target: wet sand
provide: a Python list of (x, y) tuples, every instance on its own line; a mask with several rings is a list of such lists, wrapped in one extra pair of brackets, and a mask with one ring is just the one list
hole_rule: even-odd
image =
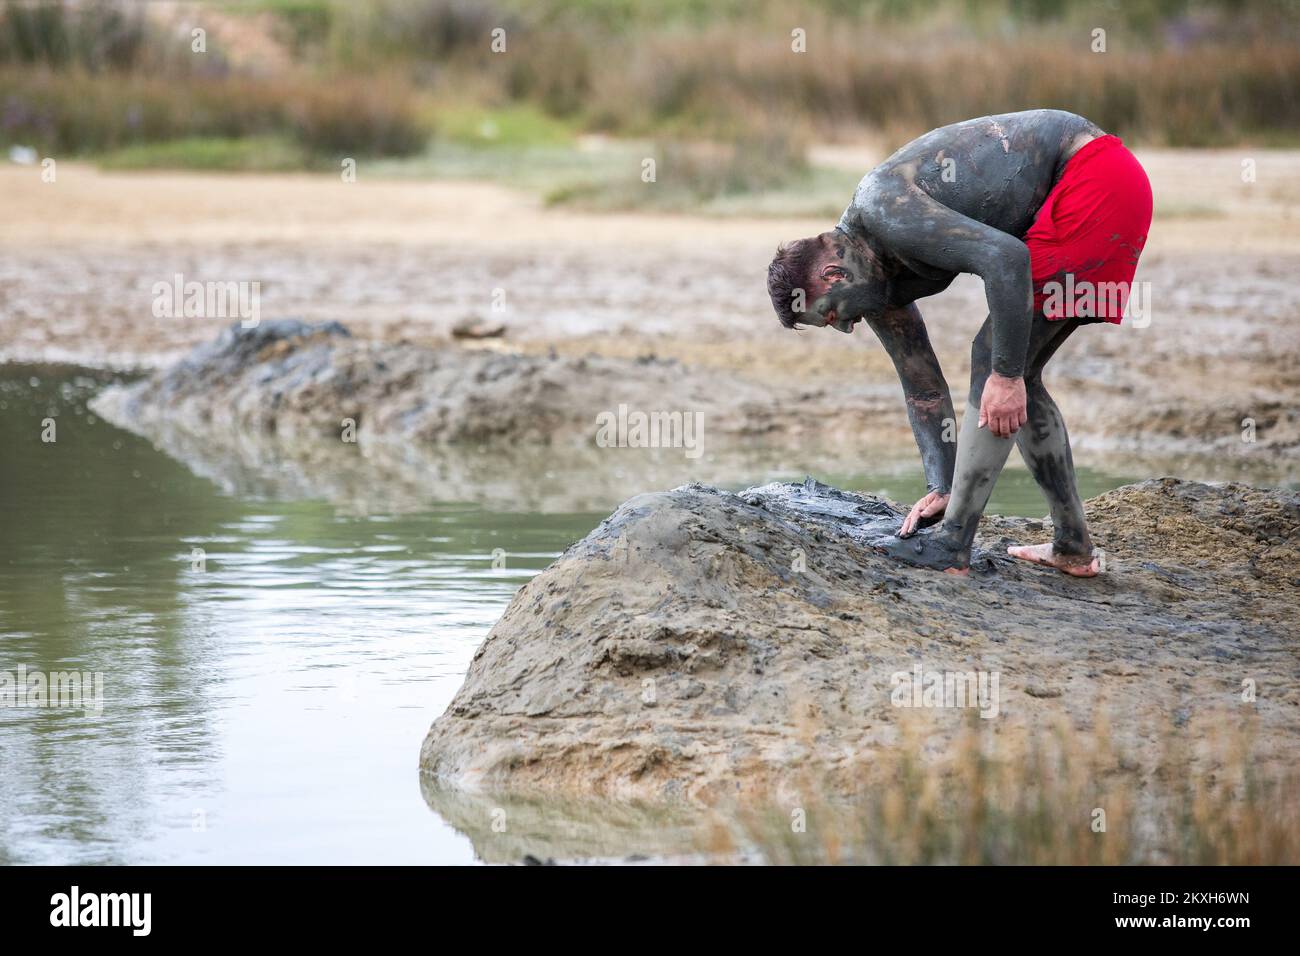
[[(453, 325), (473, 315), (506, 326), (505, 337), (481, 346), (527, 352), (675, 358), (700, 369), (721, 368), (754, 382), (808, 387), (810, 408), (818, 413), (897, 389), (890, 362), (865, 328), (850, 337), (824, 330), (780, 330), (766, 301), (763, 272), (776, 242), (825, 229), (829, 223), (808, 219), (709, 219), (643, 214), (592, 215), (544, 209), (537, 198), (488, 184), (367, 180), (348, 185), (331, 176), (102, 173), (90, 166), (60, 163), (57, 184), (41, 184), (37, 167), (0, 168), (0, 186), (8, 200), (0, 266), (0, 360), (65, 361), (97, 366), (159, 367), (214, 336), (229, 318), (154, 318), (151, 287), (180, 273), (188, 280), (260, 282), (260, 316), (342, 321), (361, 336), (434, 345), (447, 342)], [(1136, 280), (1150, 283), (1153, 319), (1147, 328), (1096, 326), (1078, 332), (1049, 367), (1047, 381), (1067, 416), (1077, 448), (1086, 453), (1209, 455), (1285, 478), (1300, 440), (1300, 328), (1300, 151), (1139, 151), (1157, 196), (1156, 222)], [(967, 345), (986, 314), (979, 280), (963, 276), (946, 294), (920, 303), (959, 407), (968, 370)], [(902, 405), (862, 439), (908, 442)], [(1241, 182), (1242, 158), (1257, 162), (1256, 182)], [(835, 161), (869, 164), (872, 156), (846, 151)], [(1255, 420), (1255, 443), (1241, 440), (1245, 419)]]

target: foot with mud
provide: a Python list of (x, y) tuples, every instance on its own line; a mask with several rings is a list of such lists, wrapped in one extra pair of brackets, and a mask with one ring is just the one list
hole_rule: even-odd
[(1043, 566), (1053, 568), (1071, 576), (1086, 577), (1096, 577), (1101, 571), (1101, 559), (1091, 551), (1081, 554), (1058, 553), (1053, 544), (1008, 547), (1007, 552), (1013, 557)]
[(942, 571), (954, 575), (965, 576), (969, 575), (969, 554), (951, 546), (939, 534), (914, 533), (907, 538), (889, 537), (876, 547), (878, 551), (890, 557), (916, 567)]

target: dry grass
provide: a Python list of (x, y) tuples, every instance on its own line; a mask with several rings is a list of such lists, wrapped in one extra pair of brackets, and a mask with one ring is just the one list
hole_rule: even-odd
[[(701, 851), (774, 864), (991, 864), (1102, 865), (1133, 864), (1281, 865), (1300, 862), (1300, 794), (1294, 776), (1262, 778), (1256, 768), (1250, 725), (1207, 736), (1195, 754), (1186, 737), (1171, 727), (1160, 737), (1160, 758), (1148, 766), (1114, 742), (1105, 719), (1099, 719), (1088, 736), (1062, 726), (1021, 736), (994, 733), (977, 718), (968, 725), (945, 760), (922, 758), (924, 735), (912, 726), (898, 746), (875, 756), (870, 780), (857, 800), (841, 804), (819, 796), (830, 789), (803, 780), (801, 801), (738, 808), (732, 816), (719, 816)], [(795, 827), (796, 811), (802, 811), (805, 829)]]
[[(1125, 136), (1174, 145), (1224, 144), (1255, 136), (1300, 135), (1300, 28), (1283, 3), (1177, 2), (1132, 0), (1100, 13), (1093, 3), (992, 3), (976, 5), (940, 0), (862, 3), (751, 0), (745, 3), (672, 0), (650, 6), (609, 0), (382, 0), (336, 18), (330, 35), (352, 37), (347, 47), (356, 62), (410, 62), (414, 75), (436, 87), (489, 89), (500, 99), (535, 102), (554, 115), (577, 117), (590, 130), (642, 136), (690, 135), (733, 141), (779, 122), (789, 133), (844, 134), (867, 128), (906, 139), (924, 130), (972, 116), (1033, 107), (1055, 107), (1076, 111)], [(488, 53), (484, 36), (493, 25), (506, 29), (509, 43), (503, 55)], [(429, 51), (436, 51), (441, 77), (422, 71)], [(807, 52), (793, 52), (791, 30), (804, 30)], [(1106, 29), (1105, 52), (1094, 52), (1092, 30)]]
[(82, 70), (54, 71), (42, 68), (0, 67), (1, 121), (5, 142), (29, 144), (55, 156), (113, 150), (134, 145), (200, 137), (219, 138), (286, 136), (311, 154), (334, 156), (405, 155), (422, 149), (430, 132), (419, 115), (408, 86), (384, 77), (372, 77), (362, 82), (332, 85), (291, 77), (120, 75), (110, 81)]
[(912, 33), (830, 28), (813, 38), (815, 53), (793, 54), (786, 39), (744, 35), (720, 26), (693, 34), (631, 39), (605, 61), (619, 64), (590, 79), (589, 122), (598, 128), (639, 134), (673, 127), (727, 134), (774, 120), (809, 135), (840, 135), (860, 129), (884, 130), (900, 143), (922, 131), (973, 116), (1037, 107), (1071, 109), (1124, 136), (1173, 145), (1211, 145), (1284, 131), (1293, 137), (1300, 127), (1300, 47), (1263, 38), (1244, 46), (1173, 49), (1132, 48), (1094, 55), (1079, 39), (1047, 34), (1000, 41), (934, 40)]

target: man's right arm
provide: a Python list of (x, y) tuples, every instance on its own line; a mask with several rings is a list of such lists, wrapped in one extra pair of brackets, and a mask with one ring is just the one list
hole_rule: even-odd
[(921, 315), (914, 303), (900, 308), (889, 309), (877, 317), (867, 320), (893, 362), (903, 388), (909, 419), (920, 454), (928, 488), (932, 492), (947, 494), (951, 490), (956, 458), (955, 414), (948, 386), (930, 342)]

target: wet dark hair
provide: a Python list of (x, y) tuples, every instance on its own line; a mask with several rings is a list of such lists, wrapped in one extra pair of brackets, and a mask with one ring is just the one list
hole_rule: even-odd
[(781, 244), (768, 268), (767, 287), (774, 308), (781, 323), (786, 328), (795, 329), (802, 320), (801, 315), (793, 310), (793, 296), (796, 289), (808, 290), (813, 269), (824, 250), (819, 236)]

